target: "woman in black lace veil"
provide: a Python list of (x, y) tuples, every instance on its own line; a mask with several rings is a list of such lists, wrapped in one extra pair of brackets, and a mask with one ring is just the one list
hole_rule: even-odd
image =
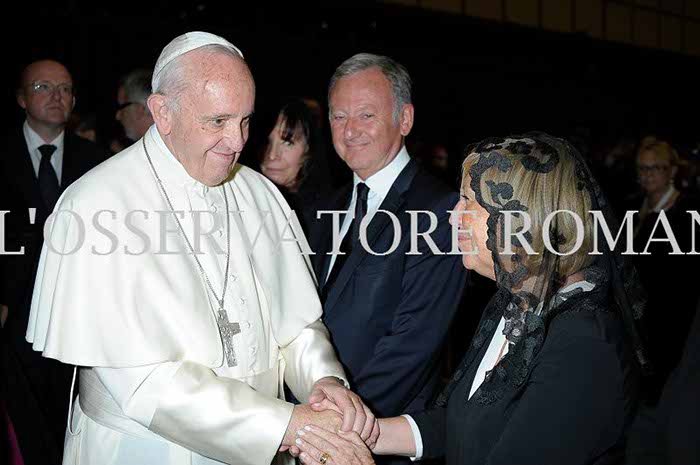
[[(499, 288), (486, 308), (466, 356), (432, 410), (380, 420), (380, 436), (373, 453), (415, 456), (421, 459), (445, 457), (447, 464), (604, 464), (621, 462), (626, 430), (636, 407), (639, 372), (648, 368), (635, 327), (644, 307), (644, 298), (634, 270), (617, 250), (611, 250), (605, 235), (614, 239), (619, 227), (599, 187), (578, 152), (567, 142), (539, 132), (490, 140), (469, 147), (463, 167), (462, 198), (455, 208), (453, 225), (460, 226), (459, 247), (464, 254), (464, 266), (496, 281)], [(342, 437), (316, 429), (302, 436), (305, 463), (317, 463), (325, 451), (328, 465), (372, 464), (372, 458), (353, 434)], [(617, 244), (616, 249), (625, 250), (625, 244)]]

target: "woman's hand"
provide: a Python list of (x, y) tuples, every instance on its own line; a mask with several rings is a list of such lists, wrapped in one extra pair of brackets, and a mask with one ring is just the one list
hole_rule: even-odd
[[(376, 446), (380, 432), (379, 424), (379, 420), (375, 418), (371, 411), (362, 403), (367, 414), (367, 420), (364, 424), (364, 428), (360, 431), (354, 428), (353, 428), (361, 437), (369, 449), (373, 450)], [(317, 411), (332, 410), (344, 416), (344, 412), (336, 405), (328, 399), (326, 398), (319, 403), (310, 404), (313, 411)]]
[(304, 464), (311, 465), (374, 465), (371, 452), (358, 434), (352, 431), (346, 433), (341, 431), (334, 433), (312, 425), (308, 425), (297, 432), (296, 446), (301, 450), (299, 457)]

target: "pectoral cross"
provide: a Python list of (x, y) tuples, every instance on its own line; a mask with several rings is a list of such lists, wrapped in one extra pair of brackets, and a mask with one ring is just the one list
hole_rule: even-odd
[(221, 338), (224, 345), (224, 350), (228, 366), (233, 367), (237, 366), (237, 362), (233, 344), (233, 337), (241, 332), (239, 323), (233, 322), (229, 322), (228, 315), (223, 307), (218, 310), (217, 322)]

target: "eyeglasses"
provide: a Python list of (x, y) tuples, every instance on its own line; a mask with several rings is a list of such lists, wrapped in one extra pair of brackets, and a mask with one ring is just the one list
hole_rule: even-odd
[(654, 173), (654, 174), (658, 173), (663, 172), (669, 169), (671, 167), (668, 165), (637, 165), (637, 171), (641, 174), (650, 174)]
[(41, 95), (53, 95), (57, 90), (62, 97), (69, 97), (73, 96), (74, 90), (72, 84), (64, 83), (56, 85), (46, 81), (35, 81), (30, 87), (34, 94)]

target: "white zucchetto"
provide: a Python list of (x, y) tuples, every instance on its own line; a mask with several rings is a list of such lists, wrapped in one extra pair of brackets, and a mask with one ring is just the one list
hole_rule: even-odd
[(181, 35), (172, 40), (169, 44), (165, 46), (157, 60), (153, 71), (152, 80), (152, 89), (155, 91), (159, 86), (162, 72), (165, 67), (177, 57), (204, 46), (213, 45), (220, 45), (229, 49), (238, 55), (243, 58), (242, 52), (236, 47), (225, 39), (219, 36), (210, 33), (198, 31), (193, 31)]

